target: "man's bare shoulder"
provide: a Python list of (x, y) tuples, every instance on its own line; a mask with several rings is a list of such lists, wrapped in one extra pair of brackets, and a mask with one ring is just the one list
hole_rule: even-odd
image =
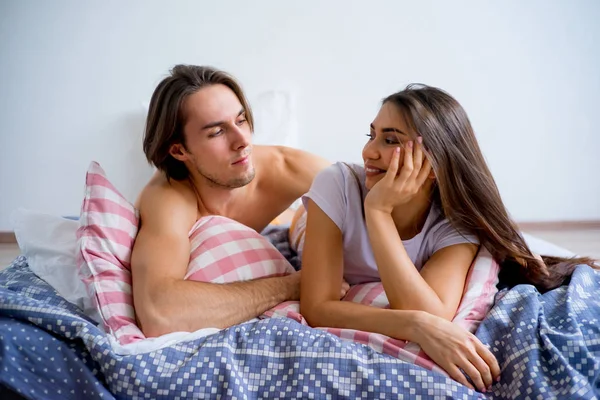
[(313, 180), (319, 172), (330, 165), (332, 163), (321, 157), (303, 150), (284, 146), (254, 146), (255, 161), (255, 165), (260, 176), (261, 186), (273, 193), (279, 193), (281, 197), (294, 200), (305, 194), (309, 190)]
[(193, 190), (187, 181), (168, 180), (163, 172), (157, 171), (143, 189), (137, 199), (136, 206), (139, 210), (142, 224), (148, 220), (158, 221), (170, 219), (181, 224), (189, 225), (190, 228), (195, 223), (197, 215), (197, 200)]
[(286, 175), (283, 177), (309, 178), (312, 180), (317, 173), (331, 164), (328, 160), (315, 154), (300, 149), (284, 146), (264, 146), (254, 145), (255, 161), (259, 167), (267, 166), (266, 170), (280, 177), (280, 175)]

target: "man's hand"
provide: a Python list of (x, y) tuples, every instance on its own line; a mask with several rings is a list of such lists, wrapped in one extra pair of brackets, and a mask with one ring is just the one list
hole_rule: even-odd
[[(300, 301), (300, 291), (301, 271), (289, 275), (285, 277), (286, 279), (286, 283), (288, 286), (289, 298), (286, 300), (295, 301)], [(344, 298), (351, 286), (344, 280), (341, 287), (340, 294), (340, 299)]]
[(300, 297), (300, 282), (301, 272), (295, 272), (291, 274), (284, 277), (287, 287), (286, 293), (288, 293), (287, 297), (289, 297), (284, 301), (299, 301)]
[(346, 295), (350, 288), (350, 285), (344, 280), (342, 284), (341, 291), (340, 299), (341, 298), (343, 299)]

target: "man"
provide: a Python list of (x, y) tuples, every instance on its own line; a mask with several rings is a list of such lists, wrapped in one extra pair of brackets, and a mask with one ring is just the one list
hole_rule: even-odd
[(184, 280), (190, 256), (189, 232), (198, 219), (207, 215), (221, 215), (235, 220), (260, 232), (298, 198), (308, 191), (315, 175), (329, 164), (326, 160), (296, 149), (277, 146), (252, 146), (253, 117), (245, 96), (234, 78), (222, 71), (207, 67), (177, 65), (156, 89), (150, 103), (143, 146), (147, 159), (159, 169), (142, 191), (136, 204), (140, 211), (141, 223), (131, 259), (134, 302), (139, 325), (146, 336), (153, 337), (176, 331), (193, 331), (207, 327), (225, 328), (255, 317), (283, 301), (299, 299), (300, 272), (288, 276), (227, 284), (206, 283)]

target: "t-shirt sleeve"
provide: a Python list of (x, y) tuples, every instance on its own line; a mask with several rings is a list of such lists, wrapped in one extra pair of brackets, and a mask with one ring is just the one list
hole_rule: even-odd
[(479, 245), (479, 239), (475, 236), (460, 232), (452, 226), (448, 220), (443, 220), (433, 233), (432, 250), (432, 254), (446, 247), (459, 244), (468, 243)]
[(308, 209), (308, 199), (311, 199), (338, 227), (342, 231), (344, 231), (345, 216), (347, 207), (347, 198), (345, 192), (346, 187), (344, 174), (338, 164), (333, 164), (320, 172), (315, 178), (308, 193), (303, 196), (302, 200), (304, 207)]

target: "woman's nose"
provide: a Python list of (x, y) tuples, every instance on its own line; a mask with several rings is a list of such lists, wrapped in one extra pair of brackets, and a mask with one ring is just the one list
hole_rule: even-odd
[(368, 159), (378, 159), (380, 155), (378, 148), (375, 142), (373, 141), (372, 141), (367, 142), (367, 143), (363, 149), (363, 158)]

